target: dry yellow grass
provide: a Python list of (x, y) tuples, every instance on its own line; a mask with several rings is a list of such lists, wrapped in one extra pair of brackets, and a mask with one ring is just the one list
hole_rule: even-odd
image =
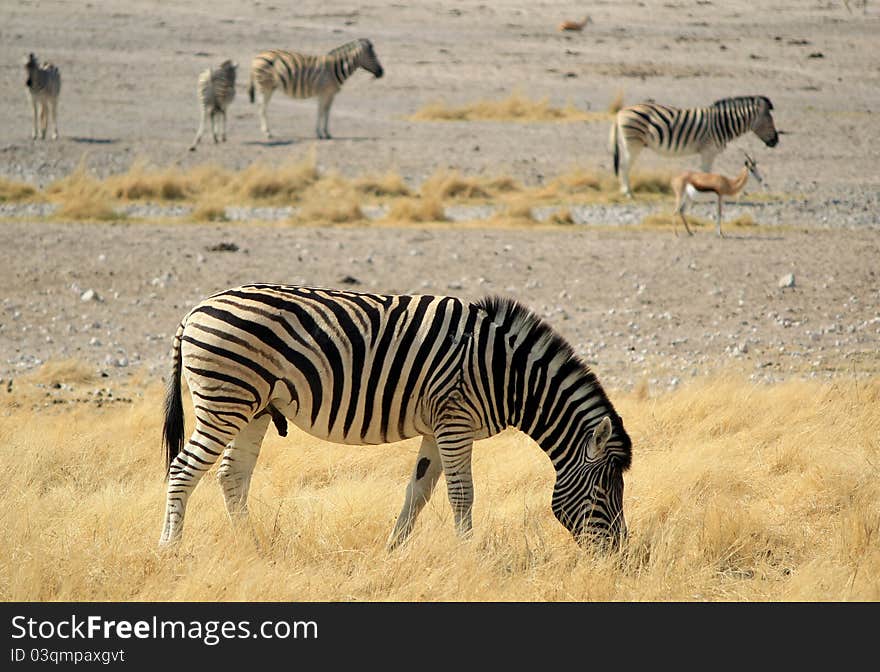
[(144, 161), (138, 159), (126, 173), (108, 177), (105, 181), (108, 190), (118, 200), (146, 200), (173, 201), (186, 199), (196, 191), (194, 187), (200, 183), (191, 176), (184, 175), (177, 168), (167, 169), (150, 169)]
[(795, 382), (760, 387), (732, 376), (698, 382), (661, 396), (611, 394), (634, 440), (633, 468), (626, 478), (625, 506), (631, 534), (625, 552), (606, 558), (578, 548), (548, 510), (553, 472), (545, 456), (528, 438), (514, 431), (475, 445), (476, 508), (473, 539), (457, 540), (443, 482), (420, 518), (410, 544), (389, 555), (384, 546), (416, 456), (417, 440), (389, 446), (356, 448), (331, 445), (294, 431), (284, 440), (270, 430), (254, 475), (251, 498), (253, 532), (230, 524), (212, 471), (199, 485), (190, 501), (183, 543), (170, 554), (156, 552), (164, 505), (163, 469), (160, 445), (161, 385), (136, 381), (134, 403), (98, 407), (81, 405), (43, 407), (44, 389), (18, 386), (0, 419), (6, 477), (17, 487), (4, 489), (0, 497), (4, 542), (0, 548), (0, 599), (7, 601), (88, 600), (407, 600), (563, 600), (806, 601), (880, 599), (880, 381)]
[(37, 194), (37, 190), (30, 185), (21, 182), (0, 178), (0, 203), (7, 202), (15, 202), (27, 200), (33, 197)]
[(409, 120), (420, 121), (501, 121), (534, 122), (562, 121), (566, 122), (583, 121), (607, 121), (610, 116), (606, 113), (589, 112), (581, 110), (570, 104), (562, 108), (553, 107), (547, 99), (535, 100), (531, 99), (519, 91), (515, 91), (503, 100), (481, 100), (458, 107), (451, 107), (441, 100), (427, 104), (411, 116)]
[(122, 214), (115, 212), (113, 205), (113, 198), (108, 192), (106, 184), (91, 175), (85, 167), (83, 162), (71, 174), (49, 185), (46, 189), (46, 195), (59, 206), (53, 215), (57, 218), (62, 219), (87, 220), (113, 220), (125, 218)]
[(355, 180), (353, 186), (360, 193), (376, 197), (394, 197), (407, 196), (411, 194), (411, 190), (402, 177), (398, 173), (389, 172), (381, 176), (368, 176)]
[(212, 203), (202, 203), (193, 210), (191, 218), (197, 221), (214, 222), (220, 222), (227, 221), (227, 218), (225, 206)]
[(388, 222), (443, 222), (447, 220), (444, 207), (440, 199), (435, 196), (401, 199), (393, 204), (383, 219)]
[[(83, 163), (69, 175), (51, 184), (41, 194), (26, 185), (8, 189), (9, 198), (47, 198), (59, 206), (55, 216), (65, 219), (119, 219), (124, 217), (114, 209), (130, 201), (184, 201), (196, 204), (195, 219), (217, 220), (220, 206), (258, 205), (263, 206), (296, 206), (311, 214), (316, 222), (360, 221), (352, 202), (359, 207), (364, 199), (376, 204), (386, 204), (393, 213), (388, 220), (425, 222), (443, 221), (441, 205), (457, 201), (504, 201), (525, 198), (546, 203), (565, 201), (581, 203), (622, 201), (616, 179), (609, 174), (578, 166), (558, 175), (543, 185), (527, 187), (508, 175), (468, 176), (453, 170), (439, 169), (420, 184), (416, 197), (401, 175), (394, 173), (350, 179), (334, 173), (322, 173), (318, 168), (314, 148), (302, 158), (278, 166), (256, 163), (237, 173), (214, 165), (200, 165), (186, 171), (173, 167), (163, 169), (148, 166), (143, 160), (136, 160), (127, 172), (99, 179), (88, 172)], [(656, 171), (632, 174), (633, 191), (642, 198), (653, 199), (669, 194), (670, 174)], [(0, 202), (4, 197), (4, 185), (0, 182)]]
[[(670, 212), (662, 212), (649, 215), (642, 220), (642, 226), (649, 228), (670, 228), (685, 232), (681, 219), (678, 215)], [(722, 219), (721, 231), (740, 229), (752, 229), (758, 227), (757, 223), (749, 213), (728, 219)], [(715, 220), (699, 217), (686, 213), (685, 215), (689, 226), (693, 229), (710, 229), (714, 231), (716, 227)], [(714, 204), (710, 206), (714, 211)]]

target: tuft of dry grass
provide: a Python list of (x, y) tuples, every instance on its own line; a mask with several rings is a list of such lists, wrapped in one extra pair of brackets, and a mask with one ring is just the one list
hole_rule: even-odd
[(389, 172), (381, 176), (368, 176), (355, 180), (353, 185), (356, 190), (363, 194), (378, 197), (397, 197), (408, 196), (411, 194), (411, 190), (402, 177), (398, 173)]
[(438, 197), (432, 195), (427, 197), (409, 198), (400, 200), (394, 203), (383, 219), (389, 222), (442, 222), (447, 221), (445, 210), (441, 201)]
[(234, 177), (229, 189), (241, 199), (274, 205), (288, 205), (296, 202), (307, 188), (317, 182), (320, 176), (317, 167), (315, 152), (313, 151), (303, 160), (276, 167), (255, 163)]
[(0, 178), (0, 203), (7, 202), (17, 202), (27, 200), (34, 197), (37, 193), (36, 189), (28, 184), (3, 178)]
[(498, 223), (517, 225), (534, 225), (537, 221), (534, 214), (534, 202), (529, 198), (525, 196), (517, 196), (507, 200), (502, 209), (492, 215), (491, 220)]
[(312, 224), (336, 224), (351, 223), (363, 221), (365, 217), (359, 203), (355, 200), (344, 200), (340, 201), (331, 201), (319, 203), (314, 203), (302, 208), (293, 219), (297, 222)]
[(95, 382), (99, 377), (99, 371), (93, 366), (79, 360), (69, 358), (58, 360), (51, 360), (46, 362), (33, 372), (21, 378), (20, 382), (27, 384), (54, 386), (64, 384), (86, 384)]
[(194, 209), (191, 216), (195, 221), (210, 222), (221, 222), (228, 221), (225, 206), (219, 204), (208, 202), (203, 202)]
[(642, 172), (634, 172), (631, 176), (631, 186), (634, 193), (643, 194), (656, 194), (667, 195), (672, 194), (671, 181), (675, 173), (664, 171), (644, 171)]
[(126, 173), (108, 177), (105, 181), (105, 185), (112, 196), (119, 200), (135, 201), (140, 200), (173, 201), (184, 200), (193, 194), (196, 190), (193, 185), (193, 180), (176, 169), (149, 169), (143, 160), (137, 160)]
[(562, 108), (553, 107), (547, 98), (539, 100), (532, 100), (518, 90), (501, 101), (482, 100), (459, 107), (451, 107), (441, 100), (427, 104), (409, 118), (415, 121), (502, 121), (535, 122), (562, 121), (568, 122), (579, 121), (604, 121), (608, 119), (608, 114), (583, 111), (570, 104)]
[(123, 219), (124, 215), (115, 211), (112, 204), (112, 197), (108, 192), (105, 184), (90, 174), (86, 169), (83, 162), (71, 174), (49, 185), (45, 192), (51, 200), (59, 205), (54, 214), (56, 218), (63, 219), (86, 220), (112, 220)]
[[(669, 393), (610, 394), (634, 441), (633, 467), (626, 475), (624, 503), (630, 535), (622, 552), (606, 556), (579, 548), (555, 519), (548, 504), (555, 474), (547, 458), (531, 439), (513, 430), (475, 445), (473, 468), (476, 497), (473, 537), (463, 542), (454, 535), (451, 511), (442, 482), (418, 520), (410, 543), (390, 554), (384, 548), (418, 452), (418, 439), (385, 446), (354, 448), (328, 444), (295, 430), (284, 440), (269, 430), (250, 488), (251, 523), (235, 526), (227, 518), (214, 469), (202, 480), (190, 500), (183, 543), (170, 553), (155, 553), (164, 510), (165, 481), (160, 447), (162, 388), (158, 383), (134, 387), (133, 404), (102, 407), (73, 403), (42, 407), (18, 406), (0, 417), (0, 431), (7, 449), (4, 468), (10, 481), (27, 486), (0, 491), (0, 521), (5, 533), (0, 550), (0, 599), (7, 601), (227, 601), (442, 601), (878, 601), (880, 592), (880, 379), (756, 385), (730, 375), (693, 382)], [(187, 427), (192, 428), (192, 408), (187, 404)]]
[(560, 225), (572, 225), (576, 223), (569, 209), (563, 208), (552, 213), (548, 219), (548, 223)]

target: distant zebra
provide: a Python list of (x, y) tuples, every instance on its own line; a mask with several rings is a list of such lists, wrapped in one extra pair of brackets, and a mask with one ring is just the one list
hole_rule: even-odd
[(316, 133), (318, 138), (329, 139), (328, 119), (332, 101), (344, 83), (360, 66), (380, 79), (384, 72), (370, 40), (360, 39), (345, 44), (332, 50), (323, 56), (309, 55), (278, 50), (263, 51), (252, 60), (249, 96), (252, 103), (255, 99), (255, 88), (259, 90), (260, 96), (259, 110), (262, 130), (266, 138), (271, 138), (266, 113), (266, 107), (275, 89), (279, 87), (289, 96), (296, 98), (318, 97), (318, 111)]
[(24, 65), (27, 76), (26, 83), (33, 110), (33, 129), (32, 138), (37, 140), (38, 134), (40, 138), (45, 139), (49, 117), (51, 116), (53, 128), (52, 139), (58, 139), (57, 116), (57, 108), (61, 85), (61, 77), (58, 68), (50, 62), (40, 64), (34, 54), (30, 53), (24, 61)]
[(728, 143), (751, 130), (769, 147), (777, 146), (778, 136), (771, 113), (773, 106), (770, 100), (763, 96), (745, 96), (718, 100), (709, 107), (680, 109), (654, 103), (645, 103), (624, 108), (618, 112), (611, 128), (610, 141), (614, 159), (614, 172), (619, 176), (622, 192), (630, 196), (629, 171), (641, 151), (646, 147), (667, 156), (701, 155), (701, 170), (708, 173), (716, 156), (723, 151)]
[(226, 109), (235, 97), (235, 86), (237, 63), (225, 59), (217, 68), (207, 69), (200, 73), (197, 86), (197, 90), (202, 112), (200, 124), (195, 138), (189, 149), (194, 152), (203, 133), (209, 116), (211, 120), (211, 128), (215, 144), (221, 139), (226, 142)]
[[(423, 436), (402, 509), (390, 537), (391, 548), (405, 540), (443, 471), (458, 533), (469, 533), (474, 492), (471, 474), (472, 443), (512, 426), (532, 437), (545, 450), (557, 473), (551, 511), (579, 542), (591, 539), (615, 546), (626, 531), (622, 507), (623, 474), (631, 462), (631, 440), (596, 376), (564, 340), (530, 310), (509, 299), (493, 297), (470, 303), (448, 296), (374, 294), (259, 283), (226, 290), (200, 302), (183, 318), (173, 341), (173, 370), (166, 398), (164, 432), (168, 478), (166, 510), (160, 546), (171, 544), (181, 537), (187, 500), (204, 473), (222, 456), (218, 474), (229, 514), (244, 516), (251, 475), (270, 421), (286, 436), (286, 418), (313, 436), (347, 445), (379, 444)], [(185, 444), (180, 374), (186, 378), (195, 409), (196, 427)]]

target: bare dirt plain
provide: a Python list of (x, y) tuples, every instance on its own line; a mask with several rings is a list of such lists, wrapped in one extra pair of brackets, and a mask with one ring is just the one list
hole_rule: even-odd
[[(757, 157), (781, 203), (782, 215), (749, 230), (721, 242), (704, 229), (693, 239), (675, 238), (670, 231), (620, 225), (613, 205), (591, 224), (565, 227), (421, 226), (297, 227), (259, 223), (197, 224), (187, 220), (78, 223), (8, 215), (0, 226), (0, 374), (7, 382), (52, 359), (75, 358), (96, 364), (114, 381), (145, 365), (155, 376), (165, 375), (170, 338), (180, 318), (200, 297), (234, 284), (258, 281), (337, 285), (348, 275), (360, 281), (351, 288), (387, 292), (440, 292), (475, 298), (491, 292), (510, 293), (548, 318), (614, 389), (647, 382), (662, 388), (722, 368), (739, 369), (767, 381), (794, 375), (877, 374), (880, 307), (880, 149), (880, 61), (876, 47), (880, 7), (849, 10), (840, 2), (772, 2), (756, 10), (750, 2), (599, 2), (590, 4), (591, 22), (582, 33), (559, 34), (557, 23), (583, 13), (569, 3), (280, 3), (262, 2), (164, 3), (127, 0), (113, 3), (20, 2), (0, 9), (0, 175), (42, 186), (66, 175), (82, 161), (99, 177), (126, 170), (135, 159), (186, 169), (206, 162), (241, 169), (258, 160), (274, 164), (299, 159), (315, 145), (319, 167), (351, 177), (393, 171), (415, 185), (442, 167), (473, 175), (507, 175), (535, 185), (575, 165), (606, 172), (610, 169), (606, 123), (419, 123), (406, 118), (422, 106), (440, 99), (450, 105), (506, 97), (513, 91), (601, 112), (620, 89), (628, 104), (649, 98), (681, 106), (701, 105), (729, 95), (762, 94), (772, 98), (778, 127), (789, 132), (772, 151), (753, 136), (742, 138), (717, 160), (715, 168), (730, 175), (740, 167), (740, 147)], [(245, 90), (250, 57), (268, 46), (316, 53), (361, 36), (372, 38), (387, 75), (379, 81), (360, 71), (345, 85), (330, 114), (331, 141), (313, 142), (316, 103), (275, 96), (268, 110), (277, 140), (265, 144)], [(238, 96), (229, 113), (229, 143), (186, 151), (199, 119), (193, 87), (199, 70), (228, 57), (240, 62)], [(31, 51), (61, 67), (60, 141), (33, 143), (20, 59)], [(660, 159), (645, 152), (638, 167), (684, 167), (696, 161)], [(236, 244), (237, 252), (208, 251), (222, 241)], [(796, 286), (782, 289), (777, 281), (792, 272)], [(89, 289), (101, 300), (81, 300)]]

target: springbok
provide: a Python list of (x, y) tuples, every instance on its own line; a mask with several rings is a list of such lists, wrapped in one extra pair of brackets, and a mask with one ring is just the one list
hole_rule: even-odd
[(756, 161), (743, 151), (745, 157), (744, 167), (738, 176), (732, 179), (719, 174), (713, 173), (686, 171), (672, 178), (671, 185), (676, 198), (675, 213), (679, 215), (689, 235), (693, 235), (684, 216), (684, 212), (688, 205), (700, 193), (714, 193), (717, 197), (717, 209), (716, 220), (718, 237), (725, 237), (721, 231), (722, 201), (724, 196), (736, 196), (744, 189), (750, 173), (762, 187), (765, 181), (758, 171)]

